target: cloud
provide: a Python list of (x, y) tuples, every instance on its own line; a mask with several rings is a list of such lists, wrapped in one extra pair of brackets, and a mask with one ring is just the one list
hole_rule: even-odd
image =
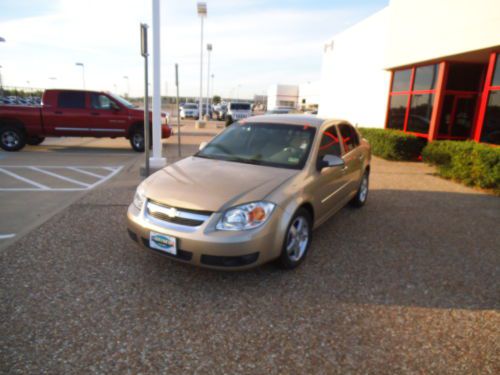
[[(63, 87), (79, 87), (81, 83), (81, 71), (73, 65), (77, 61), (85, 62), (88, 88), (113, 90), (115, 85), (122, 94), (125, 87), (124, 75), (129, 76), (132, 95), (142, 94), (143, 61), (139, 54), (139, 22), (151, 23), (151, 1), (121, 0), (60, 0), (52, 13), (28, 18), (18, 18), (0, 23), (1, 34), (9, 41), (0, 46), (0, 65), (4, 66), (4, 83), (12, 85), (24, 85), (27, 80), (39, 86), (56, 85)], [(319, 8), (278, 7), (265, 1), (255, 0), (210, 0), (205, 27), (205, 42), (213, 43), (212, 66), (217, 94), (228, 95), (237, 85), (241, 85), (241, 95), (249, 97), (265, 91), (268, 85), (278, 82), (294, 83), (319, 79), (323, 42), (344, 28), (346, 24), (355, 22), (370, 13), (374, 8), (356, 7), (331, 9)], [(173, 93), (174, 63), (180, 63), (181, 95), (196, 95), (199, 91), (200, 22), (196, 14), (196, 1), (172, 1), (162, 2), (162, 87), (164, 92), (169, 81), (169, 94)], [(57, 82), (47, 80), (49, 76), (57, 76)]]

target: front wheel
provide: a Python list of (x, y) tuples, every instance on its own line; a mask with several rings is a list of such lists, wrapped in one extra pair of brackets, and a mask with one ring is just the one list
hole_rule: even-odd
[(141, 127), (136, 127), (131, 133), (130, 138), (130, 142), (132, 147), (134, 151), (139, 152), (144, 152), (144, 131)]
[(366, 171), (364, 173), (357, 192), (353, 199), (350, 201), (351, 206), (358, 208), (363, 206), (366, 203), (368, 195), (369, 187), (369, 173), (370, 172)]
[(277, 261), (278, 266), (284, 269), (293, 269), (300, 265), (304, 259), (309, 248), (312, 237), (312, 221), (309, 213), (305, 208), (300, 208), (293, 216), (288, 226), (283, 245), (281, 254)]
[(12, 126), (8, 125), (0, 128), (0, 146), (3, 150), (8, 151), (17, 151), (21, 149), (25, 146), (26, 142), (26, 136), (24, 131), (16, 126)]

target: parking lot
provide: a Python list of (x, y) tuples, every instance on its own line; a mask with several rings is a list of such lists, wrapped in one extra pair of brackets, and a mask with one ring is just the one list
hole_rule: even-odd
[[(122, 141), (90, 140), (59, 141), (11, 155), (0, 154), (0, 202), (2, 214), (0, 234), (20, 233), (23, 225), (32, 226), (51, 217), (11, 245), (0, 248), (0, 372), (5, 373), (182, 373), (217, 374), (444, 373), (498, 373), (500, 345), (500, 231), (491, 229), (500, 222), (500, 202), (497, 198), (436, 177), (430, 167), (420, 163), (373, 161), (369, 201), (361, 211), (345, 208), (315, 232), (311, 250), (303, 266), (293, 271), (283, 271), (269, 265), (245, 272), (226, 273), (194, 268), (139, 249), (126, 235), (125, 214), (139, 180), (140, 157)], [(183, 157), (194, 152), (200, 142), (208, 139), (221, 130), (212, 122), (204, 129), (195, 129), (189, 120), (182, 129)], [(177, 159), (176, 137), (170, 137), (165, 146), (169, 163)], [(43, 219), (24, 216), (42, 212)], [(4, 171), (37, 183), (24, 181)]]

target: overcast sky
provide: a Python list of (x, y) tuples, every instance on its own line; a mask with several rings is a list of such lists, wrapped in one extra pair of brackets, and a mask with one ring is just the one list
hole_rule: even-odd
[[(82, 88), (81, 68), (74, 65), (82, 61), (85, 65), (86, 85), (88, 89), (109, 90), (123, 94), (128, 90), (125, 76), (129, 77), (131, 96), (138, 96), (143, 94), (143, 61), (140, 55), (139, 24), (145, 22), (151, 25), (151, 0), (54, 0), (50, 1), (30, 0), (0, 0), (0, 36), (7, 41), (0, 44), (0, 62), (4, 85), (11, 86)], [(319, 79), (323, 44), (334, 35), (387, 5), (388, 0), (208, 0), (208, 17), (205, 21), (205, 41), (213, 44), (211, 63), (216, 95), (248, 97), (265, 93), (268, 86), (274, 83), (296, 84)], [(161, 72), (162, 94), (174, 95), (174, 63), (180, 64), (181, 95), (199, 95), (200, 21), (196, 13), (196, 0), (161, 0), (161, 35)], [(204, 84), (206, 92), (206, 66)]]

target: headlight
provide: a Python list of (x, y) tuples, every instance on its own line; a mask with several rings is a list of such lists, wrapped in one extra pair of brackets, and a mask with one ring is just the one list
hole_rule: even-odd
[(268, 219), (272, 213), (275, 207), (275, 204), (267, 202), (255, 202), (238, 206), (230, 209), (225, 212), (216, 227), (216, 229), (234, 231), (254, 229), (264, 224)]
[(137, 189), (134, 196), (133, 202), (134, 206), (140, 210), (142, 209), (144, 203), (146, 198), (145, 196), (145, 192), (144, 183), (141, 183), (137, 188)]

